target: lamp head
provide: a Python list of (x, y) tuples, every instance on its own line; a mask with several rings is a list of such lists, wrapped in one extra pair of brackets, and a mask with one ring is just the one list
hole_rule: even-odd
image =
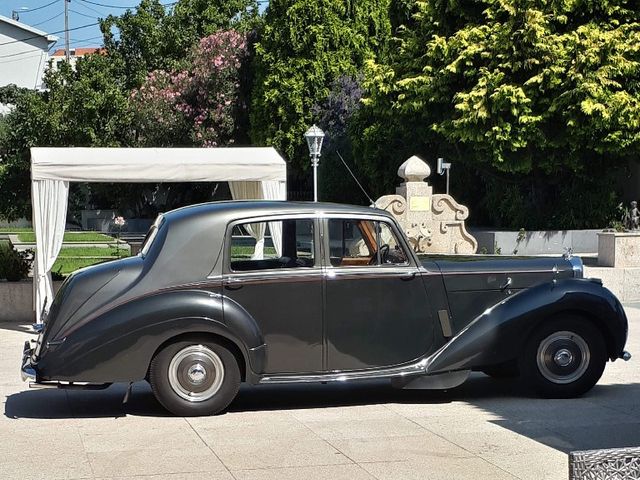
[(325, 135), (323, 131), (318, 127), (314, 124), (313, 126), (308, 129), (304, 135), (307, 141), (309, 152), (311, 156), (320, 156), (323, 140)]

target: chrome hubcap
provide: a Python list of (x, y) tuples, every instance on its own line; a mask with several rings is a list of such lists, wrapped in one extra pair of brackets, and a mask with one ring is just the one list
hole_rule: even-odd
[(581, 378), (588, 368), (590, 361), (590, 350), (585, 340), (580, 336), (573, 332), (567, 331), (559, 331), (550, 335), (541, 342), (537, 351), (537, 365), (540, 372), (547, 380), (557, 384), (565, 384), (573, 382)]
[(569, 365), (573, 360), (573, 355), (569, 350), (565, 349), (560, 349), (554, 356), (554, 360), (557, 365), (561, 367), (565, 367)]
[(170, 362), (168, 370), (169, 384), (175, 393), (182, 398), (191, 402), (200, 402), (208, 400), (216, 394), (221, 387), (224, 379), (224, 366), (219, 356), (211, 349), (202, 345), (191, 345), (177, 352)]
[(189, 380), (193, 383), (196, 384), (202, 383), (206, 377), (206, 371), (204, 367), (199, 363), (197, 363), (189, 368), (188, 373)]

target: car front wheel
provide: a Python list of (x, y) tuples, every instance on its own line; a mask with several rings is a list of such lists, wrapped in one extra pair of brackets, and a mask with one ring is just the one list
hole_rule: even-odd
[(575, 317), (566, 317), (551, 320), (535, 331), (528, 341), (520, 359), (519, 368), (525, 383), (543, 396), (553, 398), (569, 398), (582, 395), (595, 385), (603, 373), (607, 359), (606, 345), (600, 331), (586, 319)]
[(236, 358), (227, 348), (213, 341), (194, 338), (180, 341), (169, 345), (161, 350), (151, 362), (149, 379), (154, 394), (159, 402), (168, 410), (176, 415), (187, 416), (212, 415), (224, 410), (236, 396), (241, 382), (240, 372)]

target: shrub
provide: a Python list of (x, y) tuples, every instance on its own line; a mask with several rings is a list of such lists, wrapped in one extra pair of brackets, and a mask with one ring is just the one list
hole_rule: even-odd
[(10, 242), (0, 242), (0, 279), (4, 279), (8, 281), (19, 281), (27, 278), (31, 267), (32, 259), (31, 252), (27, 251), (23, 252), (18, 252), (14, 250)]

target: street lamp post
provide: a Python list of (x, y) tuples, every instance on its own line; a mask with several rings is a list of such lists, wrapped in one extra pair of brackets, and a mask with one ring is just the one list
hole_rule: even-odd
[(314, 197), (314, 202), (318, 201), (317, 171), (323, 141), (325, 134), (321, 129), (315, 125), (311, 126), (304, 135), (307, 141), (313, 169)]
[(20, 17), (20, 12), (28, 11), (30, 9), (27, 7), (20, 7), (17, 9), (12, 10), (12, 19), (16, 21), (19, 21)]

